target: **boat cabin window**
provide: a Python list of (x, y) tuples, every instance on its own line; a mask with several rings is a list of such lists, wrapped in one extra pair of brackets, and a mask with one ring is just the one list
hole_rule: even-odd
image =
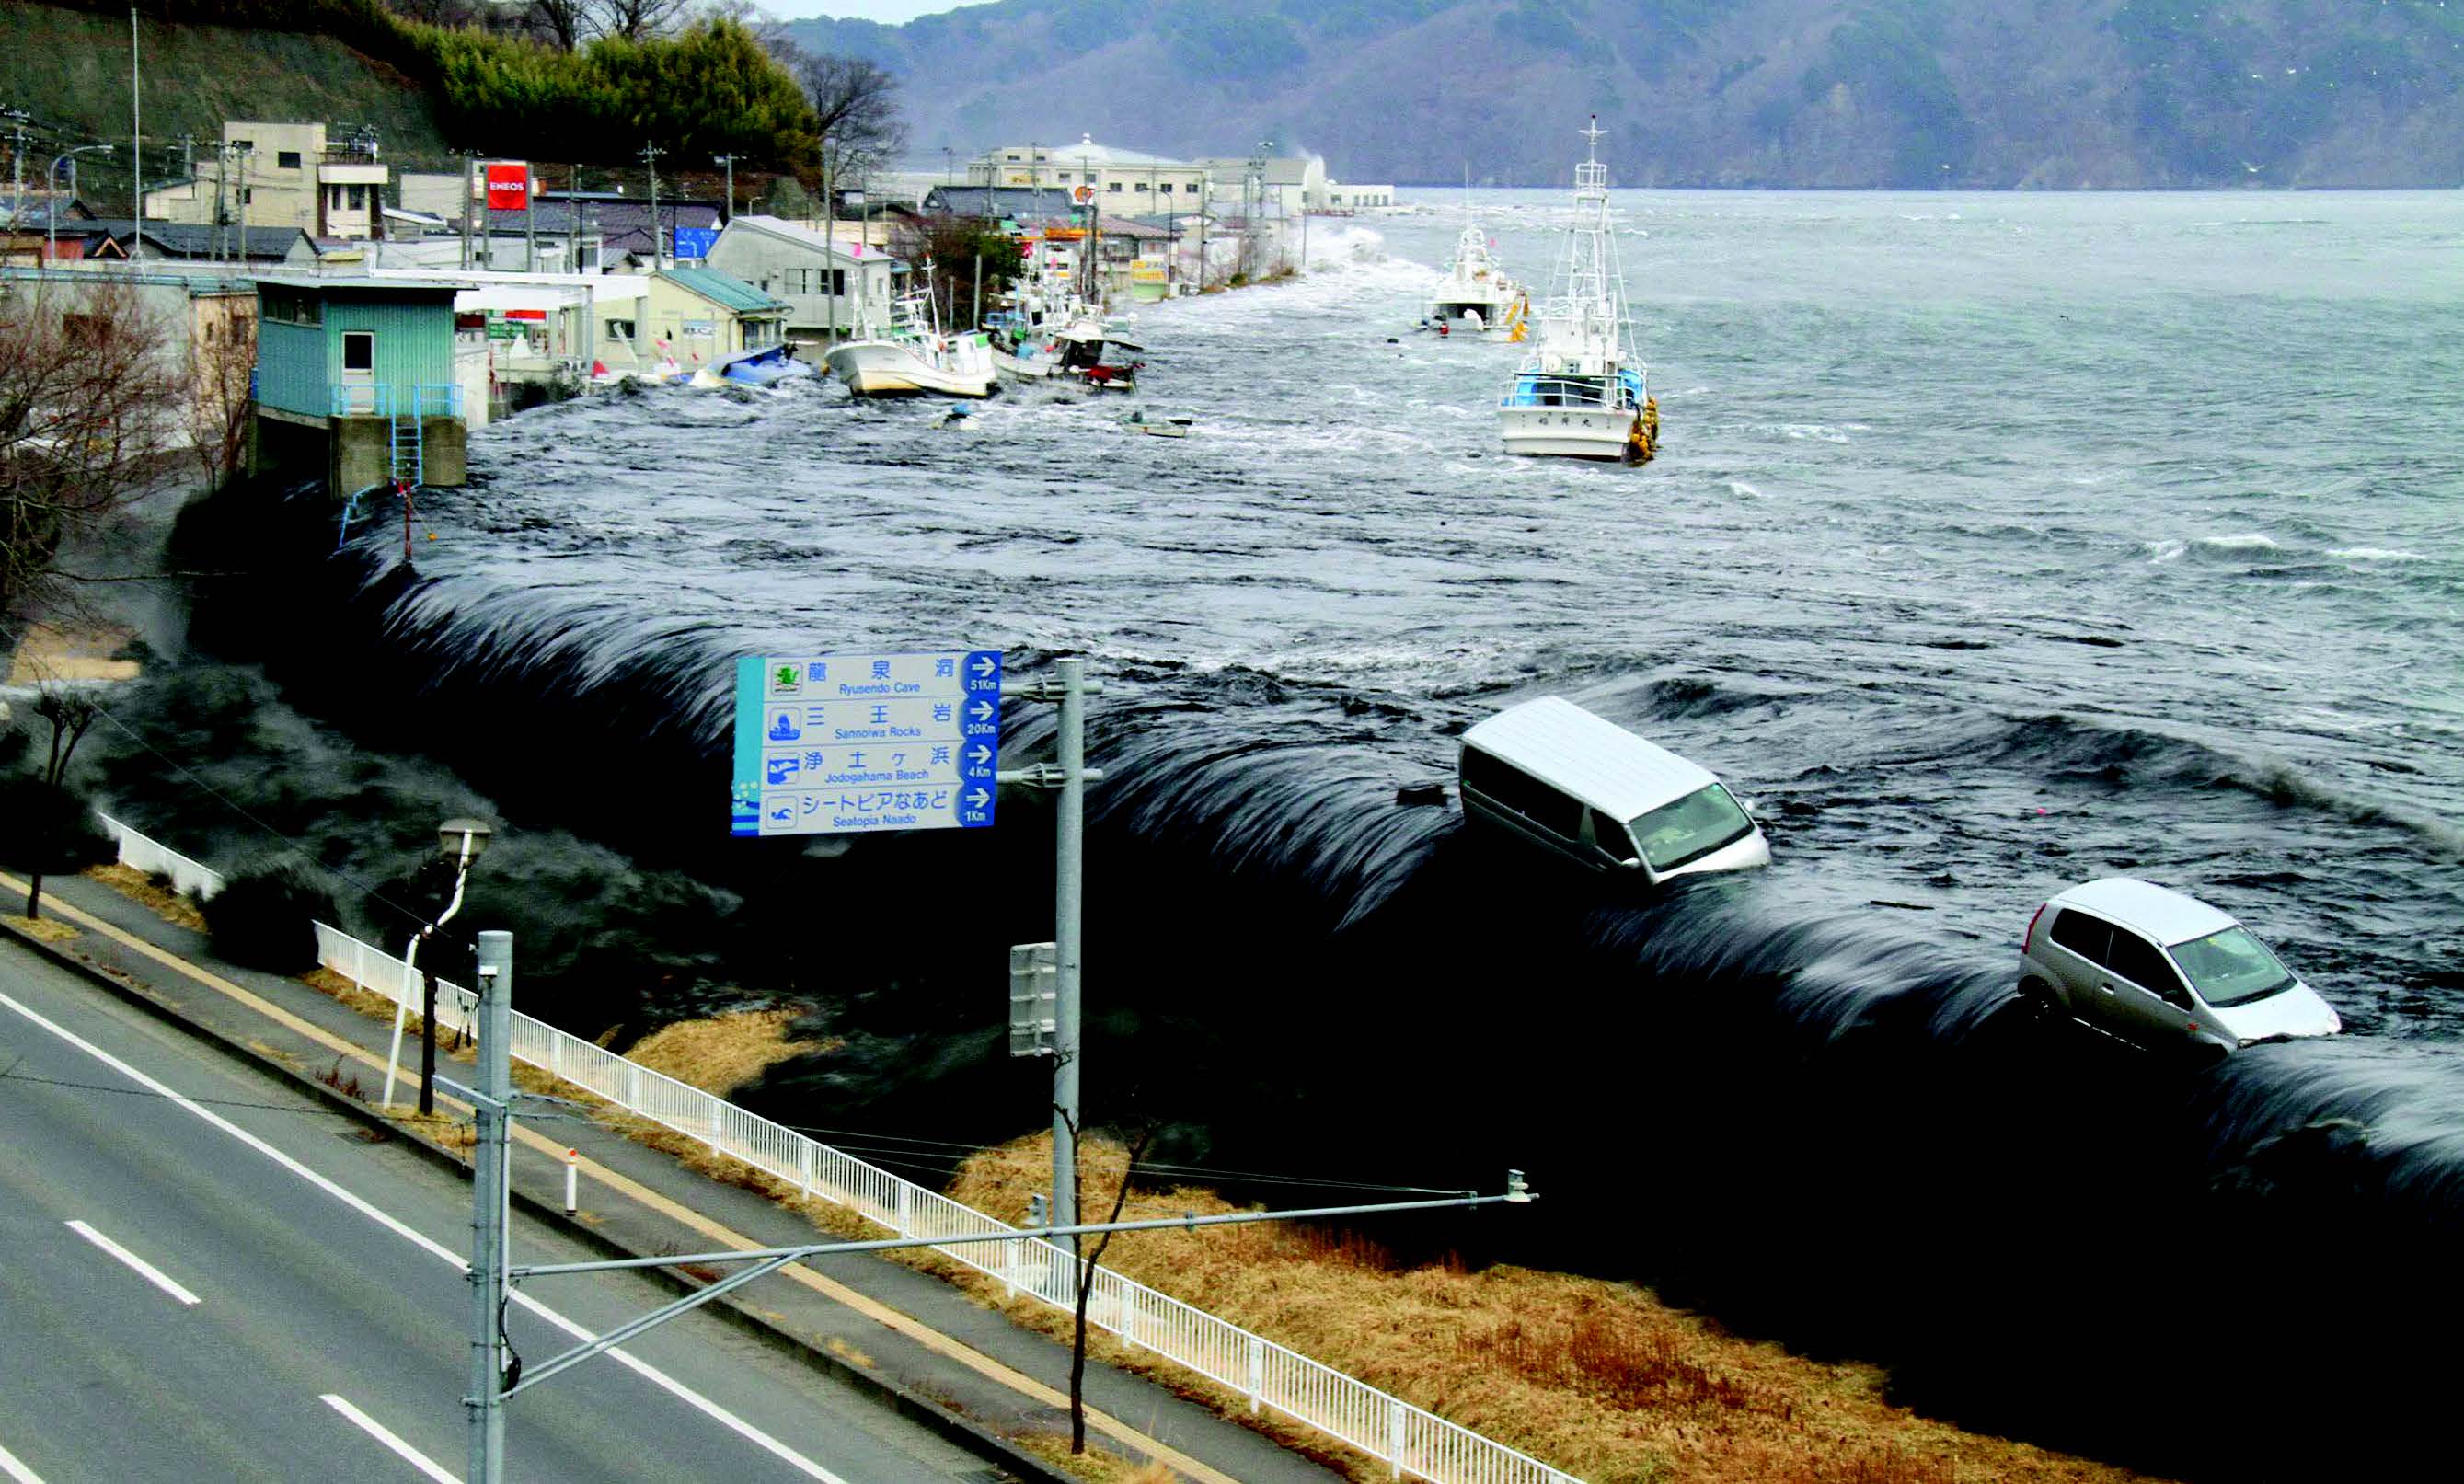
[(1752, 820), (1721, 785), (1714, 783), (1631, 820), (1633, 834), (1654, 871), (1664, 872), (1709, 854), (1753, 832)]

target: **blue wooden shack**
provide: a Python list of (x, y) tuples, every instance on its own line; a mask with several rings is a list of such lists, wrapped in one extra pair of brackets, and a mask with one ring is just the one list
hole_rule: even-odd
[(455, 370), (455, 286), (445, 283), (361, 278), (259, 277), (254, 471), (321, 477), (341, 498), (400, 486), (460, 486), (467, 478), (467, 429)]

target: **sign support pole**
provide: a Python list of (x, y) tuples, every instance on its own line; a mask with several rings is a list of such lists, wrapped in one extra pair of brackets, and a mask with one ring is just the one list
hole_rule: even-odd
[[(1084, 722), (1085, 687), (1082, 658), (1066, 658), (1055, 662), (1061, 683), (1056, 744), (1062, 778), (1056, 819), (1055, 1033), (1054, 1058), (1053, 1226), (1067, 1227), (1078, 1225), (1077, 1138), (1081, 1124), (1081, 948), (1084, 889)], [(1067, 1239), (1074, 1256), (1079, 1243), (1074, 1234)]]
[(478, 934), (478, 1000), (475, 1058), (473, 1245), (470, 1264), (472, 1340), (469, 1484), (501, 1484), (504, 1474), (503, 1394), (505, 1390), (503, 1318), (507, 1295), (508, 1166), (510, 1121), (510, 1001), (513, 978), (510, 931), (489, 930)]

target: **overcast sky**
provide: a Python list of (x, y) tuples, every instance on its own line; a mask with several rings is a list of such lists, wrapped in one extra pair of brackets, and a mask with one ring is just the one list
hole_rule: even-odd
[(868, 19), (890, 24), (902, 23), (921, 15), (956, 9), (964, 4), (985, 3), (985, 0), (761, 0), (762, 9), (786, 18), (824, 16)]

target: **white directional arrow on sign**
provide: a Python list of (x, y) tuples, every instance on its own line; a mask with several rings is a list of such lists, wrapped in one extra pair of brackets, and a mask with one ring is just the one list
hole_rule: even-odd
[(993, 705), (989, 700), (979, 699), (970, 708), (969, 714), (972, 719), (978, 721), (989, 721), (995, 713)]
[(995, 662), (987, 656), (978, 657), (973, 666), (974, 671), (979, 678), (990, 677), (996, 667)]
[(990, 797), (987, 791), (979, 786), (962, 796), (967, 803), (979, 808), (987, 802)]
[(967, 754), (970, 761), (979, 766), (989, 763), (994, 755), (992, 749), (985, 744), (978, 743)]

